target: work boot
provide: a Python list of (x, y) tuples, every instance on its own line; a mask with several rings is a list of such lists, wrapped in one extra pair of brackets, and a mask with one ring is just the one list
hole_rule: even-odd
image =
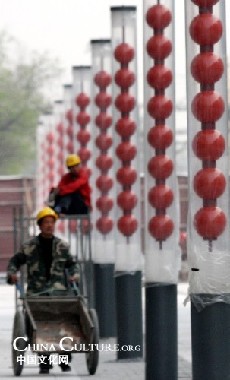
[(62, 372), (70, 372), (71, 370), (71, 366), (67, 364), (63, 363), (60, 365)]
[(39, 369), (39, 374), (49, 374), (49, 367), (47, 366), (40, 366)]

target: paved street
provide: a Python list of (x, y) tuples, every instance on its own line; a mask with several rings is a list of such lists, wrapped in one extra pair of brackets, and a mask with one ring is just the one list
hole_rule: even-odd
[[(116, 352), (102, 351), (100, 354), (99, 365), (96, 373), (93, 377), (88, 374), (86, 365), (85, 354), (74, 354), (72, 364), (71, 362), (72, 371), (66, 374), (61, 372), (60, 368), (57, 365), (51, 370), (49, 375), (38, 375), (38, 365), (25, 365), (20, 378), (47, 379), (55, 378), (64, 380), (73, 377), (77, 380), (97, 379), (104, 380), (132, 380), (144, 380), (144, 371), (145, 367), (144, 360), (132, 361), (116, 361)], [(13, 373), (11, 361), (11, 336), (14, 310), (14, 288), (3, 284), (0, 284), (0, 374), (0, 379), (3, 380), (13, 378)], [(178, 284), (178, 315), (179, 337), (179, 375), (178, 379), (183, 380), (191, 380), (191, 355), (190, 332), (190, 304), (184, 307), (183, 302), (186, 296), (187, 284)], [(115, 338), (101, 340), (99, 344), (106, 343), (116, 344)]]

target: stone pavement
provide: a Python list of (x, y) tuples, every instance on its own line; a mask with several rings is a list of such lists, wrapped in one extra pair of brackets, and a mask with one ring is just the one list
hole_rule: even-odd
[[(93, 377), (88, 374), (86, 365), (85, 354), (73, 354), (73, 359), (71, 364), (72, 370), (70, 373), (62, 373), (57, 365), (51, 370), (49, 375), (38, 375), (38, 366), (26, 364), (22, 372), (21, 378), (36, 379), (50, 379), (55, 378), (64, 380), (73, 377), (77, 380), (97, 379), (104, 380), (132, 380), (145, 380), (145, 365), (144, 360), (116, 360), (116, 352), (106, 351), (100, 352), (99, 366), (96, 373)], [(0, 380), (6, 380), (14, 377), (11, 362), (11, 340), (13, 317), (15, 309), (14, 304), (14, 288), (0, 283), (0, 375)], [(179, 373), (178, 380), (191, 380), (191, 354), (190, 331), (190, 304), (184, 307), (183, 302), (186, 296), (187, 284), (178, 284), (178, 327)], [(108, 343), (112, 344), (116, 343), (114, 338), (100, 340), (100, 344), (104, 344)]]

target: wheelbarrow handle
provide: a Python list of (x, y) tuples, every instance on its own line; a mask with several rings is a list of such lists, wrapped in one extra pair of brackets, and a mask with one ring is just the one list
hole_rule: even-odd
[(24, 292), (21, 286), (17, 281), (15, 284), (15, 285), (18, 292), (19, 292), (20, 298), (24, 298)]

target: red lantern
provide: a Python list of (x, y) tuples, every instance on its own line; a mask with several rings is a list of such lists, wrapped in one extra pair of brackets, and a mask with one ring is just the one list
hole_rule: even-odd
[(174, 225), (172, 220), (171, 219), (168, 215), (158, 215), (150, 219), (148, 228), (150, 233), (157, 241), (161, 242), (165, 240), (169, 237), (170, 237), (174, 229)]
[(222, 25), (220, 20), (212, 14), (210, 13), (202, 13), (195, 17), (192, 21), (190, 25), (189, 31), (192, 38), (198, 45), (213, 45), (219, 41), (222, 35)]
[(72, 109), (70, 109), (68, 110), (67, 111), (65, 115), (66, 119), (68, 120), (71, 125), (73, 121), (73, 113)]
[(107, 234), (111, 232), (113, 227), (113, 222), (111, 218), (107, 216), (102, 216), (97, 220), (96, 225), (97, 229), (103, 234)]
[(152, 177), (159, 180), (164, 180), (170, 176), (172, 172), (173, 168), (173, 163), (171, 159), (168, 156), (164, 155), (159, 155), (152, 158), (151, 158), (148, 164), (148, 170)]
[(71, 124), (69, 125), (68, 126), (66, 130), (68, 136), (71, 137), (73, 136), (73, 125)]
[(117, 122), (115, 128), (116, 128), (116, 132), (122, 137), (125, 138), (129, 137), (134, 134), (135, 130), (136, 130), (136, 126), (135, 122), (131, 119), (127, 117), (123, 117), (125, 118), (120, 118)]
[(165, 28), (170, 24), (172, 17), (171, 12), (164, 5), (158, 4), (149, 8), (146, 15), (146, 20), (149, 26), (157, 30), (161, 30)]
[(64, 174), (64, 172), (65, 172), (63, 167), (59, 167), (58, 169), (58, 173), (61, 178)]
[(222, 234), (225, 229), (226, 225), (226, 218), (224, 212), (218, 207), (202, 207), (196, 214), (194, 218), (194, 226), (199, 235), (204, 239), (212, 241)]
[(172, 144), (173, 138), (173, 134), (171, 129), (165, 125), (156, 125), (156, 126), (150, 129), (147, 136), (149, 144), (155, 149), (164, 150)]
[(101, 92), (97, 94), (95, 98), (95, 102), (98, 107), (104, 109), (108, 108), (111, 105), (112, 99), (111, 95), (104, 92)]
[(226, 184), (225, 176), (223, 174), (219, 169), (213, 168), (206, 168), (199, 171), (198, 172), (194, 178), (194, 189), (198, 195), (202, 198), (206, 200), (214, 200), (222, 195), (225, 190)]
[(134, 56), (134, 49), (129, 44), (125, 43), (121, 43), (116, 47), (114, 52), (114, 56), (117, 61), (122, 64), (127, 64), (133, 60)]
[(125, 212), (131, 212), (132, 209), (136, 206), (137, 202), (137, 195), (130, 191), (124, 191), (120, 193), (117, 198), (117, 203), (120, 208)]
[(113, 163), (113, 161), (111, 157), (104, 154), (103, 154), (98, 157), (97, 156), (96, 162), (96, 166), (102, 171), (107, 171), (112, 167)]
[(112, 138), (110, 136), (103, 134), (102, 134), (98, 136), (97, 137), (95, 141), (97, 147), (102, 151), (107, 151), (112, 145)]
[(50, 143), (48, 144), (52, 144), (54, 141), (54, 134), (51, 132), (50, 131), (47, 135), (47, 141)]
[(90, 223), (89, 219), (82, 219), (81, 223), (81, 227), (82, 233), (86, 235), (87, 234), (89, 234), (90, 230), (92, 227), (91, 223)]
[(80, 155), (81, 161), (85, 162), (89, 160), (91, 156), (91, 154), (90, 150), (85, 147), (81, 147), (78, 151), (78, 153), (79, 157)]
[(118, 110), (122, 113), (128, 113), (132, 111), (135, 105), (135, 98), (131, 95), (127, 93), (121, 93), (116, 97), (115, 101), (115, 105)]
[(54, 149), (52, 145), (51, 146), (49, 145), (47, 149), (47, 152), (49, 156), (53, 156), (54, 152)]
[(77, 221), (75, 220), (69, 220), (69, 231), (72, 233), (76, 233), (77, 229)]
[(57, 143), (60, 149), (63, 149), (64, 147), (64, 141), (63, 137), (59, 137), (57, 141)]
[(123, 89), (127, 89), (132, 86), (135, 80), (135, 76), (133, 72), (127, 68), (122, 68), (116, 72), (115, 75), (115, 83), (120, 87)]
[(57, 130), (61, 135), (64, 131), (64, 125), (61, 123), (60, 122), (57, 126)]
[(58, 230), (60, 233), (64, 233), (65, 231), (65, 225), (64, 221), (59, 221), (58, 223), (58, 227), (57, 225)]
[(121, 161), (130, 161), (134, 159), (137, 153), (137, 149), (136, 148), (132, 143), (128, 142), (123, 142), (119, 144), (116, 149), (116, 153), (118, 157)]
[(97, 178), (96, 183), (96, 185), (98, 189), (102, 192), (106, 192), (106, 193), (111, 189), (113, 185), (113, 181), (112, 180), (109, 176), (105, 175), (101, 175)]
[(219, 94), (215, 91), (205, 91), (198, 93), (194, 98), (192, 102), (192, 111), (194, 115), (200, 122), (207, 123), (213, 123), (220, 119), (224, 111), (225, 107), (224, 102), (220, 94)]
[(171, 99), (170, 99), (163, 95), (156, 95), (158, 96), (154, 96), (148, 101), (147, 108), (148, 112), (152, 118), (156, 119), (163, 120), (167, 119), (171, 114), (172, 113), (173, 105)]
[(155, 35), (151, 37), (148, 41), (146, 46), (148, 54), (150, 55), (150, 57), (156, 60), (163, 60), (167, 58), (168, 57), (172, 50), (172, 44), (170, 40), (165, 37), (166, 36), (159, 34), (161, 35)]
[(62, 151), (59, 151), (57, 156), (59, 161), (63, 162), (64, 158), (64, 155)]
[(112, 117), (104, 112), (101, 112), (100, 114), (96, 116), (95, 121), (96, 125), (103, 131), (106, 131), (112, 124)]
[(80, 129), (77, 134), (77, 139), (82, 145), (86, 145), (89, 141), (91, 136), (89, 131), (85, 129)]
[(137, 230), (138, 224), (137, 219), (132, 215), (127, 215), (119, 218), (118, 223), (118, 228), (119, 230), (124, 236), (129, 237)]
[(75, 101), (78, 106), (83, 109), (87, 107), (90, 102), (90, 98), (84, 93), (80, 93), (76, 98)]
[(214, 161), (218, 159), (223, 155), (225, 148), (225, 140), (224, 138), (219, 131), (211, 129), (206, 129), (208, 130), (202, 130), (197, 133), (193, 140), (192, 146), (193, 150), (197, 157), (201, 159), (202, 160), (210, 160)]
[(113, 207), (113, 200), (107, 196), (100, 196), (96, 201), (96, 207), (103, 213), (108, 213)]
[(55, 163), (53, 158), (50, 158), (48, 161), (48, 165), (49, 169), (53, 170), (54, 168)]
[(67, 150), (69, 153), (73, 153), (74, 149), (74, 145), (72, 141), (68, 141), (68, 142), (66, 146)]
[(158, 185), (150, 189), (148, 196), (149, 203), (153, 206), (152, 207), (159, 209), (164, 209), (168, 207), (172, 204), (174, 197), (172, 190), (167, 185), (163, 184), (162, 185)]
[(172, 71), (164, 66), (165, 65), (156, 65), (152, 67), (151, 67), (148, 72), (147, 75), (147, 81), (149, 85), (153, 88), (157, 90), (161, 90), (166, 88), (171, 84), (172, 80)]
[(191, 64), (191, 72), (195, 80), (203, 85), (211, 85), (218, 81), (222, 76), (224, 69), (224, 67), (222, 59), (218, 56), (212, 52), (203, 52), (203, 53), (196, 55)]
[(95, 84), (101, 89), (105, 89), (107, 87), (111, 84), (112, 79), (111, 75), (107, 73), (108, 72), (101, 70), (103, 71), (100, 71), (95, 75), (94, 80)]
[(81, 126), (83, 127), (87, 125), (90, 121), (90, 117), (88, 113), (84, 111), (81, 111), (77, 114), (76, 119), (77, 123)]
[(137, 175), (136, 170), (130, 167), (123, 167), (119, 169), (118, 169), (116, 177), (117, 177), (118, 182), (124, 186), (130, 186), (134, 184), (137, 178)]

